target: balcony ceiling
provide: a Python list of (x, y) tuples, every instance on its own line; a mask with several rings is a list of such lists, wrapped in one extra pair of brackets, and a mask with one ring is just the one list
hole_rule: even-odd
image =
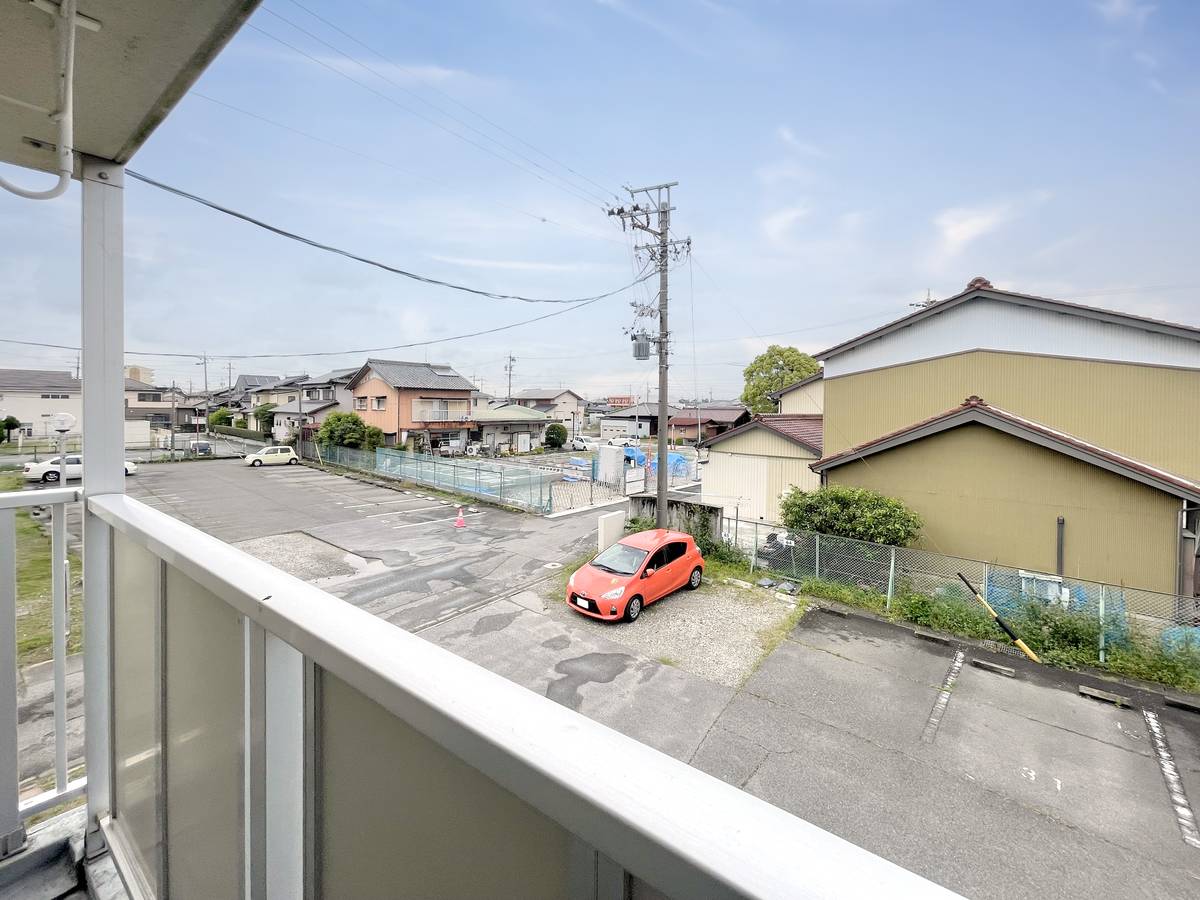
[[(79, 0), (78, 14), (100, 21), (100, 31), (78, 28), (76, 39), (75, 99), (75, 150), (121, 163), (127, 162), (256, 7), (261, 0)], [(57, 58), (54, 18), (25, 0), (0, 0), (0, 93), (45, 108), (55, 107)], [(54, 170), (53, 149), (35, 147), (28, 139), (54, 144), (58, 128), (46, 115), (0, 100), (0, 161), (49, 172)]]

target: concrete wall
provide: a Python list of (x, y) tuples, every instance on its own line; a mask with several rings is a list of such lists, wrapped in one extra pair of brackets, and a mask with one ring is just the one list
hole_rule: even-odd
[[(82, 426), (82, 407), (81, 394), (77, 391), (68, 393), (67, 399), (42, 399), (39, 393), (7, 390), (0, 397), (0, 418), (11, 415), (32, 428), (32, 437), (41, 440), (57, 435), (49, 423), (50, 418), (54, 413), (64, 412), (75, 416), (78, 424), (72, 433), (77, 434)], [(16, 441), (17, 436), (15, 431), (12, 438)]]
[(1200, 479), (1200, 371), (987, 351), (971, 352), (825, 380), (824, 451), (827, 455), (909, 425), (958, 405), (973, 393), (987, 402), (1184, 477)]
[(808, 467), (817, 456), (766, 428), (758, 427), (722, 441), (710, 449), (708, 461), (702, 468), (702, 492), (705, 500), (724, 506), (725, 516), (776, 523), (780, 520), (779, 504), (780, 496), (794, 486), (807, 490), (816, 490), (820, 485), (820, 477)]
[[(714, 540), (721, 540), (721, 530), (722, 507), (687, 499), (687, 495), (675, 493), (668, 497), (668, 528), (683, 531), (693, 532), (692, 522), (698, 519), (708, 521), (708, 532)], [(639, 517), (651, 519), (656, 517), (657, 502), (654, 494), (637, 494), (629, 498), (628, 514), (630, 519)]]
[(1065, 575), (1171, 593), (1176, 589), (1180, 500), (1126, 478), (978, 424), (970, 424), (827, 471), (829, 482), (869, 488), (902, 500), (922, 516), (926, 524), (916, 546), (943, 553), (1054, 573), (1056, 565), (1056, 518), (1065, 517)]
[(824, 410), (824, 379), (820, 379), (788, 392), (780, 397), (780, 412), (787, 414), (822, 414)]
[(619, 540), (623, 535), (626, 522), (626, 512), (622, 511), (600, 514), (598, 518), (598, 532), (597, 553), (601, 552)]

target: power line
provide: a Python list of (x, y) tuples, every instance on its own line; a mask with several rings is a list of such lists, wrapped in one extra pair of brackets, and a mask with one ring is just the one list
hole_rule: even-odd
[[(288, 132), (412, 177), (429, 182), (440, 187), (455, 190), (461, 186), (398, 165), (363, 152), (355, 148), (341, 144), (208, 95), (193, 89), (187, 96), (197, 98)], [(523, 215), (543, 223), (554, 225), (625, 247), (625, 242), (605, 234), (571, 223), (559, 221), (549, 216), (484, 197), (485, 202), (503, 209)]]
[[(578, 190), (550, 180), (534, 171), (482, 144), (448, 127), (434, 119), (400, 102), (390, 95), (356, 79), (342, 70), (248, 21), (244, 27), (254, 30), (316, 64), (330, 71), (412, 115), (449, 134), (566, 193), (594, 208), (598, 205), (597, 201)], [(371, 71), (370, 67), (355, 60), (333, 46), (314, 36), (315, 39), (354, 64)], [(265, 10), (283, 21), (289, 21), (275, 13)], [(299, 26), (292, 26), (304, 33), (312, 35)], [(386, 81), (386, 76), (377, 76)]]
[(597, 295), (571, 299), (555, 299), (533, 298), (521, 295), (497, 293), (449, 282), (412, 272), (328, 245), (283, 229), (183, 190), (155, 180), (132, 170), (126, 169), (126, 174), (135, 179), (164, 191), (192, 201), (275, 234), (330, 253), (424, 283), (448, 288), (495, 300), (515, 300), (527, 303), (578, 304), (606, 298), (629, 289), (650, 276), (649, 274), (617, 289)]
[[(420, 74), (397, 62), (296, 0), (287, 0), (293, 5), (390, 65), (398, 69), (464, 110), (470, 113), (500, 132), (512, 138), (560, 167), (573, 175), (597, 188), (605, 198), (619, 195), (557, 159), (499, 124), (424, 78)], [(401, 88), (429, 105), (448, 115), (445, 111), (430, 102), (425, 98), (405, 88)], [(483, 132), (474, 129), (478, 133), (493, 140)], [(464, 122), (465, 127), (473, 127)], [(456, 121), (462, 121), (455, 117), (451, 116)], [(499, 146), (506, 146), (498, 141)]]

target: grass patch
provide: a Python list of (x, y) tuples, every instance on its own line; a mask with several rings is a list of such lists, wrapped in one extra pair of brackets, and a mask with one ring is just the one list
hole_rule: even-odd
[[(1200, 692), (1200, 648), (1189, 647), (1169, 652), (1158, 643), (1127, 635), (1112, 642), (1102, 663), (1099, 651), (1102, 624), (1097, 618), (1046, 605), (1036, 600), (1026, 600), (1002, 615), (1045, 664), (1069, 670), (1087, 666), (1117, 675), (1168, 685), (1189, 692)], [(900, 621), (969, 638), (1011, 643), (980, 604), (963, 591), (949, 591), (936, 597), (909, 591), (899, 593), (888, 606), (886, 596), (868, 589), (809, 577), (800, 584), (803, 593), (871, 611), (891, 621)]]
[(784, 618), (774, 625), (759, 632), (758, 637), (761, 651), (757, 659), (746, 676), (746, 680), (760, 668), (763, 663), (786, 639), (808, 610), (809, 606), (805, 599), (797, 596), (795, 607)]
[(679, 662), (675, 659), (669, 656), (660, 656), (656, 658), (658, 663), (668, 666), (675, 667), (679, 667)]
[[(52, 658), (51, 540), (39, 521), (33, 519), (27, 510), (16, 510), (17, 611), (16, 630), (18, 665), (25, 666)], [(82, 651), (82, 608), (81, 559), (76, 553), (70, 553), (70, 582), (68, 589), (69, 633), (66, 652), (75, 653)], [(18, 490), (24, 482), (20, 474), (0, 474), (0, 491)]]

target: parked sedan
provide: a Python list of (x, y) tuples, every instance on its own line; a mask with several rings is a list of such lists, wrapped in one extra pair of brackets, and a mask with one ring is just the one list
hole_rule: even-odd
[(290, 465), (299, 463), (299, 459), (292, 447), (288, 446), (269, 446), (262, 450), (244, 457), (244, 465), (256, 467), (266, 465)]
[(564, 445), (564, 449), (584, 452), (594, 450), (598, 444), (596, 440), (581, 436), (577, 436), (568, 440)]
[(692, 591), (701, 585), (705, 562), (691, 535), (665, 529), (655, 529), (631, 534), (605, 550), (574, 573), (569, 580), (566, 593), (566, 603), (575, 611), (598, 619), (635, 621), (646, 605), (655, 602), (684, 587)]
[[(49, 483), (55, 483), (60, 480), (62, 472), (62, 457), (56, 457), (42, 462), (24, 464), (23, 476), (26, 481)], [(83, 463), (82, 456), (78, 454), (68, 454), (65, 459), (66, 463), (66, 479), (71, 480), (77, 480), (83, 478)], [(124, 463), (125, 476), (137, 473), (137, 465), (127, 459)]]
[(632, 436), (615, 437), (608, 440), (607, 445), (621, 447), (640, 447), (640, 439)]

